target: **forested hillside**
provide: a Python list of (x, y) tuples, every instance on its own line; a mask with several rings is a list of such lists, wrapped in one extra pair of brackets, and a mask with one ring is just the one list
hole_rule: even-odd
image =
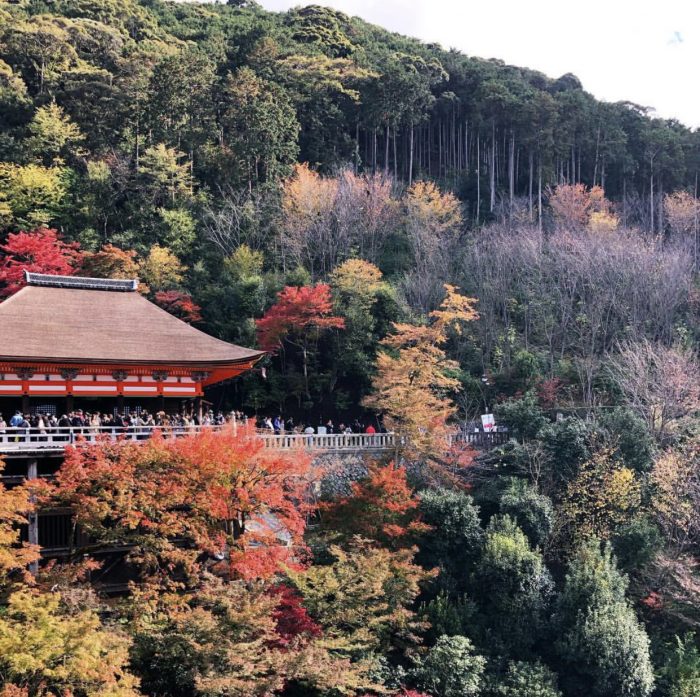
[[(700, 134), (635, 104), (597, 102), (572, 75), (554, 77), (422, 43), (316, 5), (275, 15), (246, 0), (221, 4), (151, 0), (0, 0), (0, 299), (12, 295), (24, 284), (24, 271), (141, 280), (140, 291), (173, 314), (224, 340), (269, 351), (261, 367), (210, 395), (216, 407), (305, 423), (380, 423), (402, 436), (394, 461), (337, 463), (322, 471), (305, 457), (280, 458), (239, 434), (74, 450), (50, 485), (0, 490), (0, 680), (4, 696), (203, 697), (385, 695), (408, 697), (694, 697), (700, 694), (700, 491), (699, 232)], [(16, 529), (38, 504), (73, 510), (92, 543), (31, 579), (23, 572), (37, 551), (17, 544)], [(87, 557), (114, 546), (127, 551), (132, 574), (129, 596), (107, 601), (96, 593), (99, 564)], [(449, 435), (492, 410), (507, 442), (484, 452), (448, 445)]]
[[(406, 313), (420, 314), (436, 307), (443, 281), (451, 279), (480, 298), (483, 317), (479, 355), (462, 356), (472, 374), (509, 370), (520, 348), (546, 350), (547, 373), (554, 378), (557, 361), (583, 352), (583, 397), (591, 402), (592, 359), (609, 348), (617, 328), (627, 324), (627, 306), (603, 292), (580, 298), (574, 285), (562, 308), (548, 290), (568, 262), (583, 285), (603, 282), (597, 260), (587, 267), (565, 251), (557, 259), (533, 239), (557, 222), (548, 203), (551, 186), (580, 184), (602, 188), (613, 205), (614, 228), (635, 229), (630, 242), (617, 235), (585, 244), (582, 253), (610, 258), (637, 246), (635, 264), (651, 263), (652, 286), (668, 296), (659, 327), (635, 309), (633, 327), (670, 337), (687, 301), (687, 266), (677, 252), (661, 251), (661, 269), (656, 266), (658, 236), (695, 236), (694, 200), (667, 198), (676, 189), (695, 191), (700, 140), (679, 123), (652, 118), (641, 106), (597, 102), (571, 74), (553, 79), (530, 70), (475, 58), (409, 39), (327, 9), (313, 6), (283, 14), (268, 13), (250, 1), (223, 4), (71, 0), (0, 3), (0, 221), (5, 235), (49, 225), (91, 258), (84, 270), (97, 275), (138, 275), (164, 306), (227, 340), (253, 344), (255, 323), (283, 286), (330, 280), (333, 268), (355, 256), (375, 264), (384, 275), (367, 300), (349, 297), (356, 283), (345, 281), (348, 291), (334, 293), (337, 312), (363, 314), (349, 322), (345, 340), (314, 337), (309, 379), (301, 380), (299, 363), (292, 354), (264, 386), (255, 383), (241, 397), (248, 408), (331, 413), (355, 405), (366, 389), (373, 353), (389, 322)], [(614, 262), (610, 272), (626, 276), (613, 282), (641, 301), (633, 283), (648, 280)], [(605, 227), (601, 203), (568, 202), (584, 209), (575, 222), (585, 228), (590, 212)], [(578, 307), (580, 316), (605, 318), (605, 324), (572, 322), (571, 303), (595, 303), (596, 308)], [(484, 223), (496, 224), (489, 232), (478, 232)], [(572, 363), (565, 369), (572, 374), (582, 370)]]

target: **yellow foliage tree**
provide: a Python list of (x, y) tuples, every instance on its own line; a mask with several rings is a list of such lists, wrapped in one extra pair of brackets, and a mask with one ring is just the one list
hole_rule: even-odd
[(330, 282), (335, 292), (352, 295), (366, 299), (373, 299), (377, 292), (385, 285), (382, 272), (373, 264), (361, 259), (350, 259), (334, 269), (330, 276)]
[[(7, 575), (16, 572), (23, 573), (31, 563), (39, 559), (39, 552), (37, 546), (24, 543), (20, 544), (19, 526), (27, 523), (27, 516), (32, 512), (34, 507), (31, 502), (29, 489), (24, 486), (8, 489), (0, 482), (0, 586), (4, 585)], [(4, 463), (0, 459), (0, 474), (4, 468)]]
[(322, 177), (308, 167), (307, 163), (295, 166), (294, 175), (283, 183), (282, 210), (283, 214), (282, 235), (282, 244), (297, 264), (309, 269), (312, 275), (318, 271), (327, 273), (340, 255), (347, 252), (333, 225), (333, 211), (338, 192), (339, 181), (333, 177)]
[(65, 697), (135, 697), (139, 695), (137, 679), (127, 671), (129, 640), (116, 632), (105, 628), (94, 610), (69, 611), (62, 603), (58, 593), (41, 593), (25, 590), (11, 595), (6, 609), (0, 617), (0, 673), (8, 684), (25, 691), (28, 697), (59, 694)]
[(34, 228), (40, 226), (48, 226), (59, 214), (65, 202), (69, 186), (69, 170), (61, 167), (44, 167), (38, 164), (19, 165), (7, 163), (0, 163), (0, 223), (20, 227)]
[(445, 285), (446, 295), (439, 309), (430, 313), (428, 324), (418, 326), (400, 323), (394, 323), (394, 333), (381, 341), (388, 351), (379, 355), (376, 364), (377, 374), (373, 381), (373, 393), (363, 401), (365, 405), (382, 413), (387, 427), (403, 437), (407, 455), (421, 459), (430, 459), (445, 451), (447, 446), (448, 420), (455, 412), (455, 406), (448, 394), (459, 387), (459, 381), (449, 373), (457, 371), (458, 363), (448, 359), (444, 350), (450, 330), (460, 333), (464, 324), (476, 319), (478, 315), (474, 307), (476, 300), (459, 294), (454, 286)]
[(560, 534), (563, 542), (577, 542), (595, 537), (603, 540), (608, 539), (614, 530), (630, 520), (641, 504), (641, 486), (634, 472), (616, 462), (611, 449), (601, 449), (580, 466), (578, 474), (567, 486), (560, 511)]
[(612, 206), (601, 187), (595, 186), (589, 189), (583, 184), (564, 184), (556, 187), (548, 192), (548, 200), (558, 227), (570, 231), (587, 229), (593, 232), (599, 232), (603, 233), (615, 230), (619, 226), (619, 221), (612, 211)]
[(613, 214), (607, 211), (593, 211), (590, 215), (588, 223), (588, 228), (591, 232), (603, 234), (615, 231), (619, 226), (619, 218)]
[(693, 439), (681, 448), (668, 450), (662, 453), (655, 462), (651, 475), (651, 481), (654, 487), (654, 494), (651, 500), (651, 506), (654, 513), (668, 539), (681, 551), (693, 546), (700, 540), (700, 440)]
[(304, 571), (289, 573), (290, 579), (303, 597), (305, 606), (313, 619), (324, 628), (324, 638), (319, 642), (341, 655), (355, 659), (367, 657), (368, 652), (389, 650), (392, 644), (398, 643), (404, 646), (418, 643), (417, 633), (424, 626), (411, 608), (420, 591), (420, 585), (436, 574), (413, 563), (415, 548), (395, 551), (375, 547), (368, 541), (356, 536), (346, 550), (336, 545), (329, 548), (335, 562), (329, 565), (314, 565)]
[(154, 291), (171, 289), (181, 284), (187, 269), (171, 251), (158, 245), (154, 245), (150, 250), (148, 255), (141, 263), (139, 267), (142, 280)]
[(405, 200), (408, 218), (411, 225), (424, 232), (426, 243), (431, 237), (437, 243), (447, 235), (454, 233), (460, 229), (462, 222), (461, 204), (454, 194), (447, 192), (442, 192), (434, 182), (428, 181), (418, 181), (407, 190)]
[(700, 201), (694, 196), (688, 192), (682, 190), (665, 195), (664, 200), (664, 212), (670, 228), (673, 234), (677, 236), (687, 236), (697, 231), (700, 223)]

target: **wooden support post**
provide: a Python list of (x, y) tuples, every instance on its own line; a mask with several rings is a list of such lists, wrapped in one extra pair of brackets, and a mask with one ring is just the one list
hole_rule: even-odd
[(74, 409), (74, 400), (73, 395), (67, 395), (66, 398), (66, 414), (70, 414)]
[(29, 397), (26, 393), (22, 397), (22, 413), (26, 415), (27, 413), (28, 415), (30, 408), (30, 404)]
[[(33, 545), (39, 545), (38, 515), (36, 511), (35, 511), (28, 516), (28, 542)], [(29, 459), (27, 462), (27, 480), (34, 480), (38, 478), (38, 461), (35, 459)], [(38, 562), (33, 562), (30, 566), (30, 572), (35, 575), (38, 573)]]

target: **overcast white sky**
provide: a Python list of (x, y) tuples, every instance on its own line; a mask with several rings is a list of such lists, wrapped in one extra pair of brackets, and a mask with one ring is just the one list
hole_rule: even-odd
[[(700, 1), (695, 0), (547, 0), (314, 0), (315, 4), (327, 5), (401, 33), (462, 50), (469, 55), (500, 58), (506, 62), (539, 70), (555, 78), (570, 71), (580, 78), (585, 88), (599, 98), (611, 101), (626, 100), (655, 108), (660, 116), (677, 119), (692, 127), (700, 127), (700, 102), (698, 72), (700, 65)], [(296, 0), (258, 0), (266, 9), (279, 10), (312, 3)]]

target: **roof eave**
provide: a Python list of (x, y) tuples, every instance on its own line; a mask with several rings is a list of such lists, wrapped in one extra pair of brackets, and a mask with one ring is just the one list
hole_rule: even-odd
[(0, 362), (7, 363), (31, 363), (54, 364), (107, 365), (127, 365), (140, 366), (167, 365), (179, 367), (188, 367), (197, 368), (233, 366), (250, 363), (256, 363), (265, 356), (265, 352), (255, 352), (250, 355), (234, 359), (201, 360), (193, 361), (142, 360), (106, 359), (76, 358), (66, 358), (31, 356), (0, 356)]

